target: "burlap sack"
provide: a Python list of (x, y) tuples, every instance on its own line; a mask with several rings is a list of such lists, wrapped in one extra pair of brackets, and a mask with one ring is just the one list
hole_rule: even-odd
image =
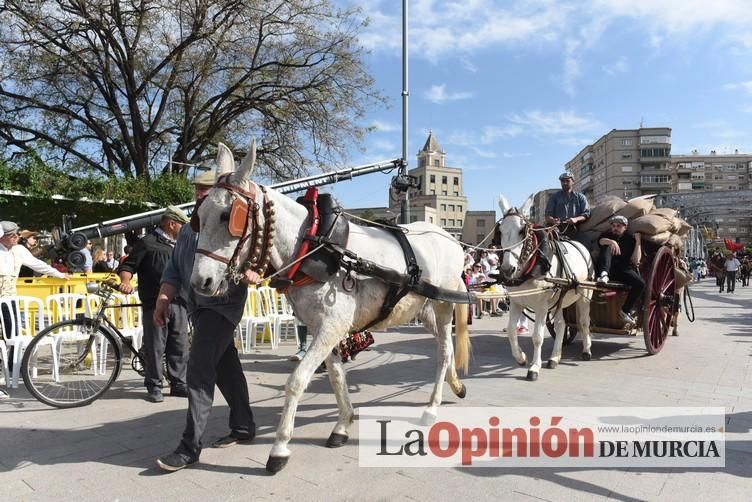
[(666, 243), (672, 234), (667, 231), (652, 235), (643, 235), (641, 239), (655, 244), (662, 245)]
[(688, 235), (689, 231), (692, 227), (684, 220), (679, 217), (675, 217), (673, 220), (672, 225), (673, 232), (677, 235), (681, 237), (685, 237)]
[(654, 209), (654, 204), (652, 200), (646, 199), (633, 199), (616, 212), (617, 215), (625, 216), (629, 220), (648, 214)]
[(634, 219), (629, 222), (628, 231), (633, 234), (635, 233), (639, 233), (643, 235), (654, 235), (665, 232), (671, 232), (672, 220), (667, 219), (659, 214), (651, 213)]
[(650, 214), (654, 214), (662, 216), (670, 221), (674, 219), (677, 214), (677, 210), (670, 208), (658, 208), (651, 211)]
[(591, 215), (588, 220), (579, 225), (578, 229), (580, 232), (584, 232), (592, 230), (597, 226), (605, 221), (607, 222), (609, 218), (626, 205), (626, 202), (619, 198), (614, 196), (606, 196), (591, 208)]
[(675, 234), (671, 234), (667, 241), (667, 244), (671, 246), (673, 248), (678, 251), (681, 251), (684, 245), (684, 239), (681, 237)]

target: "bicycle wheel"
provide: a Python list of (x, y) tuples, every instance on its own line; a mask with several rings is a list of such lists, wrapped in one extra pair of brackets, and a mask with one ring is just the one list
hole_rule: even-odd
[(119, 374), (122, 362), (120, 345), (109, 331), (86, 317), (62, 322), (50, 326), (39, 333), (26, 348), (22, 363), (21, 372), (26, 387), (35, 398), (48, 405), (59, 408), (69, 408), (88, 405), (102, 395), (111, 385)]

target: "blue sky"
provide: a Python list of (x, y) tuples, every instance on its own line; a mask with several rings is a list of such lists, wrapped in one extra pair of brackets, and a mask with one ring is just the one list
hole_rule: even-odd
[[(498, 0), (410, 0), (410, 90), (409, 167), (417, 165), (415, 155), (432, 129), (447, 155), (447, 165), (463, 168), (468, 208), (475, 210), (494, 209), (499, 192), (518, 204), (530, 193), (558, 185), (556, 178), (566, 162), (582, 148), (610, 130), (664, 126), (672, 127), (673, 153), (688, 153), (692, 150), (752, 153), (752, 0), (532, 0), (515, 2)], [(378, 129), (364, 140), (365, 151), (352, 152), (350, 164), (357, 165), (401, 156), (401, 0), (359, 0), (370, 21), (360, 40), (370, 53), (366, 61), (378, 87), (390, 99), (391, 107), (372, 110), (366, 121)], [(389, 176), (373, 174), (329, 189), (347, 207), (385, 206)]]

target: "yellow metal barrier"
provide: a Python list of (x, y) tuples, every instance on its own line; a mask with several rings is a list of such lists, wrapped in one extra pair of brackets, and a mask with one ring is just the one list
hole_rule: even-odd
[[(32, 296), (45, 301), (46, 297), (52, 294), (61, 293), (70, 293), (87, 294), (86, 287), (86, 282), (97, 281), (101, 281), (111, 278), (117, 279), (117, 275), (113, 273), (76, 273), (71, 275), (71, 279), (67, 280), (49, 277), (18, 278), (16, 284), (17, 294), (23, 296)], [(132, 284), (135, 286), (136, 282), (132, 280)]]

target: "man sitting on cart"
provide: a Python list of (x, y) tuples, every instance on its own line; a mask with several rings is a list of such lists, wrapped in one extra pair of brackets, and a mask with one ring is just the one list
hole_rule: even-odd
[(622, 320), (627, 324), (636, 324), (632, 314), (633, 307), (645, 288), (645, 284), (638, 270), (641, 257), (641, 247), (640, 234), (636, 232), (633, 236), (626, 233), (628, 221), (625, 217), (616, 215), (610, 219), (610, 230), (602, 233), (598, 241), (600, 252), (597, 267), (598, 276), (597, 283), (606, 285), (609, 281), (610, 277), (630, 287), (620, 313)]
[(587, 220), (590, 216), (590, 209), (587, 199), (582, 193), (574, 191), (574, 185), (575, 181), (573, 176), (570, 172), (565, 172), (559, 176), (561, 191), (553, 193), (547, 203), (545, 211), (545, 221), (547, 226), (558, 225), (561, 233), (570, 237), (574, 237), (577, 229), (577, 225)]

